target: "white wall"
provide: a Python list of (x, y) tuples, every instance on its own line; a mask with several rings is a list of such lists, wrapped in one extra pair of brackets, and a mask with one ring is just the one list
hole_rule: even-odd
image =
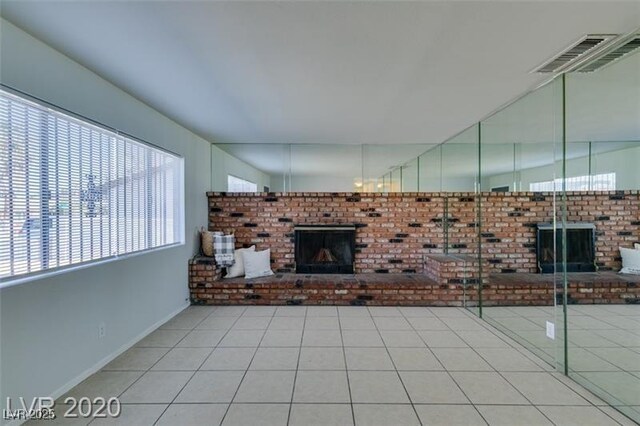
[[(640, 189), (640, 146), (626, 149), (597, 154), (592, 157), (592, 174), (616, 173), (616, 189)], [(520, 170), (521, 191), (529, 191), (529, 183), (553, 180), (554, 174), (554, 165), (537, 167)], [(512, 191), (514, 178), (512, 172), (483, 178), (483, 190), (487, 191), (494, 187), (509, 185)], [(571, 177), (589, 174), (588, 157), (567, 160), (567, 175)], [(562, 169), (555, 167), (557, 178)]]
[[(134, 257), (34, 281), (0, 290), (0, 394), (3, 408), (7, 397), (25, 397), (28, 401), (35, 396), (58, 395), (87, 373), (152, 327), (188, 305), (187, 260), (196, 250), (195, 228), (207, 224), (207, 200), (204, 193), (210, 189), (210, 144), (76, 63), (4, 20), (0, 20), (1, 51), (0, 78), (2, 83), (185, 156), (186, 245)], [(106, 337), (98, 340), (98, 325), (101, 321), (106, 324)]]
[[(287, 190), (295, 192), (353, 192), (357, 190), (354, 184), (354, 179), (349, 177), (333, 176), (299, 176), (293, 175), (291, 178), (291, 187)], [(271, 176), (272, 185), (271, 189), (275, 192), (282, 192), (284, 183), (282, 176)], [(287, 187), (290, 182), (287, 179)]]
[(228, 191), (228, 174), (257, 184), (258, 191), (262, 191), (264, 186), (270, 187), (271, 183), (271, 179), (269, 175), (255, 168), (231, 155), (214, 145), (211, 145), (211, 179), (212, 181), (211, 186), (213, 191)]

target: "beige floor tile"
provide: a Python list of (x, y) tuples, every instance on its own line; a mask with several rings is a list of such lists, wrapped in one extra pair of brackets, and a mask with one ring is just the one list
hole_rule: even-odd
[(532, 404), (553, 405), (589, 405), (589, 402), (549, 374), (545, 372), (536, 373), (520, 372), (507, 372), (502, 375), (527, 398)]
[(449, 329), (443, 321), (438, 318), (433, 316), (429, 317), (412, 317), (408, 318), (408, 321), (415, 330), (422, 331), (448, 331)]
[(333, 317), (338, 316), (338, 310), (336, 306), (307, 306), (307, 317)]
[(416, 405), (415, 409), (423, 425), (433, 426), (453, 426), (457, 425), (472, 426), (483, 426), (487, 424), (478, 412), (473, 405)]
[(343, 330), (342, 333), (343, 342), (345, 347), (384, 347), (384, 343), (379, 333), (375, 330)]
[(415, 404), (423, 403), (450, 404), (468, 404), (469, 401), (457, 385), (446, 372), (414, 372), (402, 371), (400, 375), (411, 400)]
[(97, 397), (108, 399), (112, 397), (117, 397), (138, 379), (142, 376), (143, 371), (101, 371), (91, 376), (72, 389), (60, 399), (63, 400), (67, 397), (72, 397), (78, 399), (85, 397), (89, 398), (92, 400)]
[(213, 314), (201, 322), (194, 328), (197, 330), (204, 329), (217, 330), (221, 330), (228, 331), (239, 318), (235, 316), (226, 317), (228, 316), (217, 316)]
[(167, 404), (136, 404), (132, 405), (122, 404), (121, 414), (117, 417), (98, 418), (91, 422), (91, 425), (120, 425), (124, 426), (143, 425), (153, 425), (158, 419), (166, 408)]
[(429, 349), (425, 348), (390, 348), (388, 349), (396, 369), (399, 370), (421, 370), (426, 371), (443, 370), (442, 365)]
[(418, 333), (429, 347), (434, 348), (438, 347), (447, 348), (452, 348), (467, 347), (469, 346), (452, 331), (436, 330), (423, 330), (418, 332)]
[(275, 312), (275, 317), (306, 317), (307, 308), (306, 306), (278, 306)]
[(340, 317), (340, 326), (343, 331), (348, 330), (365, 330), (374, 331), (376, 330), (376, 326), (372, 318), (368, 317)]
[(394, 366), (388, 353), (387, 352), (386, 348), (345, 348), (347, 367), (350, 370), (395, 370)]
[(248, 317), (242, 316), (236, 321), (231, 330), (266, 330), (272, 318), (270, 317)]
[(141, 371), (148, 370), (170, 350), (169, 348), (143, 348), (133, 347), (122, 354), (105, 366), (102, 370), (128, 370)]
[(234, 399), (234, 403), (290, 403), (292, 395), (295, 375), (295, 371), (248, 371), (246, 374)]
[(425, 343), (415, 331), (386, 331), (380, 331), (381, 336), (384, 342), (387, 347), (425, 347)]
[(458, 384), (473, 404), (516, 404), (525, 405), (529, 403), (519, 392), (497, 373), (491, 372), (451, 372), (452, 377)]
[(302, 340), (302, 329), (296, 330), (276, 330), (268, 329), (265, 334), (260, 344), (263, 347), (300, 347)]
[(368, 307), (360, 306), (338, 306), (338, 314), (340, 318), (353, 317), (371, 317)]
[(341, 327), (337, 317), (310, 317), (306, 318), (304, 326), (305, 330), (337, 330)]
[(158, 329), (148, 335), (135, 345), (137, 347), (174, 347), (182, 338), (188, 334), (189, 330), (166, 330)]
[(227, 403), (231, 402), (237, 390), (244, 375), (243, 371), (198, 371), (193, 376), (179, 394), (175, 402), (180, 403)]
[(291, 408), (289, 426), (346, 426), (353, 425), (353, 418), (351, 404), (293, 404)]
[(127, 390), (123, 393), (120, 399), (122, 403), (144, 404), (145, 403), (170, 403), (177, 395), (190, 378), (192, 374), (191, 372), (149, 372), (144, 375)]
[(220, 341), (226, 332), (222, 330), (192, 330), (178, 343), (177, 347), (215, 347)]
[(412, 406), (408, 404), (386, 404), (382, 405), (366, 404), (354, 404), (353, 408), (356, 425), (369, 426), (387, 426), (391, 425), (398, 426), (418, 426), (420, 423)]
[(184, 329), (191, 330), (201, 322), (205, 317), (205, 316), (198, 314), (181, 315), (179, 314), (158, 328), (160, 329)]
[(246, 370), (249, 366), (256, 351), (256, 348), (216, 348), (201, 367), (201, 370)]
[(196, 371), (210, 354), (212, 350), (211, 348), (175, 348), (170, 351), (152, 367), (152, 371), (165, 370), (167, 371), (176, 370)]
[(372, 317), (402, 317), (402, 313), (400, 311), (397, 307), (389, 306), (370, 306), (368, 309)]
[(175, 426), (177, 425), (184, 426), (219, 425), (223, 418), (228, 408), (228, 404), (171, 404), (157, 422), (155, 426)]
[(262, 347), (257, 349), (250, 367), (251, 370), (296, 370), (298, 364), (299, 348), (268, 348)]
[(265, 332), (264, 330), (230, 330), (221, 341), (218, 346), (223, 347), (257, 347), (259, 344)]
[(476, 348), (484, 347), (485, 348), (506, 348), (510, 347), (508, 343), (488, 330), (461, 330), (456, 332), (460, 338), (461, 338), (470, 346)]
[(346, 370), (345, 364), (343, 348), (337, 347), (303, 347), (300, 352), (299, 369), (302, 370)]
[(528, 405), (498, 406), (500, 405), (476, 405), (477, 409), (491, 426), (551, 426), (553, 425), (536, 407)]
[(258, 317), (265, 316), (270, 317), (274, 315), (277, 307), (273, 306), (248, 306), (242, 315), (245, 317), (249, 316), (254, 317)]
[(296, 378), (293, 401), (303, 403), (350, 403), (349, 389), (346, 372), (344, 371), (299, 371)]
[(374, 371), (348, 371), (352, 399), (354, 403), (372, 403), (389, 404), (408, 403), (409, 399), (396, 372)]
[(540, 367), (530, 359), (522, 354), (518, 351), (512, 348), (475, 348), (476, 352), (495, 369), (502, 372), (515, 371), (527, 371), (532, 372), (544, 370)]
[(493, 368), (488, 364), (471, 348), (432, 348), (433, 353), (448, 371), (493, 371)]
[(290, 404), (232, 404), (229, 408), (228, 412), (222, 423), (223, 426), (287, 426)]
[(269, 331), (276, 330), (302, 330), (304, 326), (305, 319), (301, 317), (287, 317), (284, 316), (272, 318), (268, 328)]
[(342, 346), (341, 334), (339, 330), (305, 330), (303, 335), (302, 346), (334, 347), (338, 347)]
[(569, 426), (612, 426), (619, 424), (597, 408), (590, 406), (577, 407), (563, 406), (542, 406), (538, 408), (556, 425)]

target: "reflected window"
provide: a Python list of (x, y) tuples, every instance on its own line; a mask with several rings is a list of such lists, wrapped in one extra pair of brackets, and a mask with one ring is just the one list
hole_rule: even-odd
[[(566, 191), (585, 191), (592, 190), (599, 191), (616, 190), (616, 173), (605, 173), (607, 174), (589, 175), (567, 178), (563, 181), (566, 183)], [(530, 183), (530, 191), (541, 192), (562, 191), (563, 178), (559, 178), (551, 181), (537, 182)]]
[(232, 175), (228, 175), (228, 184), (227, 188), (228, 192), (257, 192), (257, 184), (234, 176)]

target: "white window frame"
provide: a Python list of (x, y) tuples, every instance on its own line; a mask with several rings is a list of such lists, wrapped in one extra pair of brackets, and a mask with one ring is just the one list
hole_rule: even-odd
[(257, 183), (229, 174), (227, 178), (227, 192), (235, 192), (252, 193), (259, 192), (258, 190)]
[[(81, 253), (79, 262), (70, 245), (68, 252), (63, 248), (56, 248), (59, 257), (69, 257), (68, 263), (62, 264), (58, 259), (55, 266), (28, 268), (27, 272), (15, 272), (15, 265), (10, 260), (0, 258), (0, 262), (5, 261), (10, 269), (0, 276), (0, 288), (7, 287), (73, 271), (153, 252), (177, 247), (185, 244), (184, 157), (119, 131), (2, 85), (0, 85), (0, 96), (36, 112), (49, 120), (54, 120), (79, 130), (91, 132), (91, 148), (100, 147), (100, 152), (92, 152), (91, 156), (97, 155), (101, 160), (95, 166), (93, 157), (89, 160), (93, 167), (109, 170), (115, 167), (113, 162), (104, 163), (106, 152), (111, 160), (111, 152), (117, 152), (117, 146), (125, 146), (125, 151), (115, 158), (124, 162), (124, 181), (117, 178), (103, 182), (99, 197), (106, 199), (99, 209), (104, 205), (113, 212), (116, 208), (111, 204), (115, 192), (138, 195), (138, 210), (123, 208), (124, 216), (118, 213), (116, 220), (110, 215), (108, 221), (113, 230), (114, 219), (118, 235), (123, 224), (129, 222), (129, 226), (133, 231), (133, 221), (138, 219), (137, 234), (126, 235), (130, 242), (137, 238), (137, 244), (124, 245), (125, 251), (120, 243), (113, 249), (113, 234), (103, 238), (103, 232), (92, 231), (89, 236), (92, 246), (90, 254)], [(47, 152), (59, 154), (61, 149), (71, 152), (72, 140), (60, 135), (52, 138), (51, 133), (39, 137), (46, 139)], [(73, 188), (76, 197), (84, 203), (80, 213), (75, 212), (75, 218), (80, 217), (79, 228), (85, 228), (86, 217), (94, 217), (86, 214), (87, 200), (93, 200), (85, 187), (87, 182), (83, 182), (78, 186)], [(58, 178), (58, 162), (45, 166), (42, 159), (36, 159), (34, 169), (47, 170), (39, 173), (47, 179), (55, 175), (53, 187), (60, 193), (61, 182)], [(0, 144), (4, 144), (4, 155), (10, 155), (13, 145), (22, 144), (24, 150), (31, 150), (31, 140), (14, 142), (10, 145), (9, 128), (0, 133)], [(59, 224), (47, 248), (35, 248), (27, 247), (27, 252), (48, 257), (54, 243), (61, 234)], [(62, 164), (68, 168), (81, 167), (86, 164), (86, 155), (78, 158), (70, 158)], [(158, 216), (146, 209), (160, 204), (154, 200), (159, 198), (163, 203), (161, 208), (170, 209), (169, 217), (164, 211)], [(138, 153), (137, 176), (132, 165), (128, 170), (126, 165), (132, 164), (132, 152)], [(70, 244), (71, 239), (77, 236), (78, 231), (70, 226), (65, 236)], [(69, 194), (67, 204), (69, 210), (78, 209), (77, 204), (72, 206), (72, 196)], [(53, 216), (49, 212), (49, 220), (60, 221), (62, 216), (57, 212)], [(14, 245), (15, 230), (8, 229), (8, 235), (12, 235), (10, 245)], [(161, 163), (146, 162), (141, 159), (162, 159)], [(164, 180), (162, 185), (149, 182), (156, 178)], [(18, 189), (12, 193), (35, 185), (18, 185)], [(94, 249), (94, 244), (98, 244), (105, 249)], [(158, 232), (165, 234), (164, 239), (159, 239)], [(93, 134), (98, 136), (99, 141), (94, 143)], [(71, 188), (71, 178), (64, 184)], [(144, 205), (146, 213), (139, 213)], [(89, 175), (95, 175), (94, 169), (91, 169)], [(158, 226), (157, 221), (161, 221), (158, 229), (151, 229)], [(56, 209), (60, 208), (61, 203), (56, 203)], [(148, 167), (156, 168), (150, 173)], [(9, 207), (12, 212), (16, 211), (14, 207)], [(4, 125), (11, 120), (7, 117)], [(71, 160), (79, 160), (77, 164)]]

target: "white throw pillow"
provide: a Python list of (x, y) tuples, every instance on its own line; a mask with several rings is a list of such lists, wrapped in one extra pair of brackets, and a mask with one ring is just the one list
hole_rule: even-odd
[(622, 258), (622, 263), (623, 269), (619, 272), (627, 274), (640, 274), (640, 250), (625, 248), (620, 247), (620, 251)]
[(234, 255), (235, 263), (231, 266), (227, 268), (227, 274), (224, 278), (234, 278), (244, 276), (245, 274), (244, 258), (243, 253), (255, 251), (255, 245), (248, 248), (237, 249), (234, 251)]
[(270, 249), (262, 251), (243, 252), (245, 271), (245, 277), (248, 279), (268, 276), (273, 275), (270, 262)]
[(634, 246), (636, 250), (640, 250), (640, 243), (635, 243)]

